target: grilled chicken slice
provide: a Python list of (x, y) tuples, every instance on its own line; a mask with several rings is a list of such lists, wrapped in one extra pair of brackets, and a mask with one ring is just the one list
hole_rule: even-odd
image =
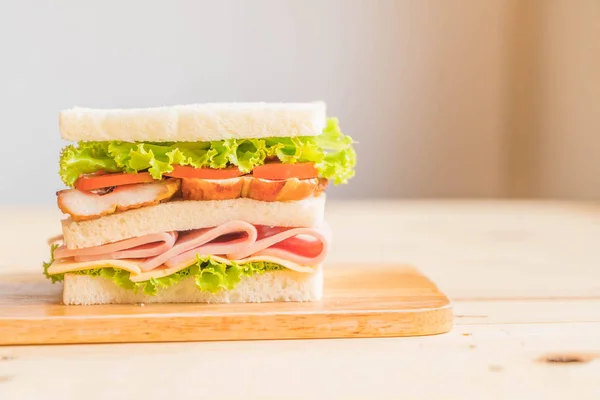
[(290, 178), (282, 180), (270, 180), (255, 178), (251, 176), (245, 176), (236, 178), (213, 180), (194, 178), (182, 178), (182, 192), (184, 200), (223, 200), (241, 198), (248, 198), (261, 201), (293, 201), (305, 199), (312, 196), (317, 196), (326, 189), (328, 180), (316, 178), (306, 179)]
[(237, 177), (235, 178), (220, 179), (214, 180), (210, 179), (190, 178), (183, 178), (181, 186), (183, 198), (186, 200), (221, 200), (236, 199), (240, 197), (244, 185), (245, 179), (244, 177)]
[(242, 192), (242, 197), (250, 198), (255, 200), (272, 202), (273, 201), (295, 201), (305, 199), (312, 196), (318, 196), (325, 188), (328, 180), (316, 178), (305, 179), (291, 178), (283, 180), (272, 180), (253, 178), (247, 179)]
[(113, 190), (105, 194), (100, 194), (72, 189), (64, 190), (57, 192), (57, 198), (58, 206), (64, 214), (69, 214), (74, 221), (80, 221), (94, 219), (117, 212), (125, 211), (131, 209), (154, 205), (172, 198), (178, 191), (180, 187), (180, 181), (177, 179), (167, 179), (150, 183), (144, 183), (118, 186)]

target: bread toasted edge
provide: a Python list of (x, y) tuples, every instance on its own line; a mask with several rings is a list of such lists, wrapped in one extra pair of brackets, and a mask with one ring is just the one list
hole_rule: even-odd
[(152, 142), (191, 141), (204, 141), (277, 137), (314, 136), (321, 134), (326, 124), (326, 104), (322, 101), (302, 103), (213, 103), (180, 105), (146, 108), (120, 109), (97, 109), (76, 107), (59, 112), (59, 130), (63, 139), (71, 141), (148, 141)]
[(149, 303), (253, 303), (276, 302), (298, 302), (321, 301), (323, 293), (323, 273), (322, 266), (318, 266), (313, 273), (304, 273), (288, 270), (271, 271), (250, 276), (244, 276), (238, 284), (232, 290), (224, 290), (214, 293), (200, 291), (196, 286), (193, 277), (189, 277), (170, 287), (160, 289), (156, 295), (152, 296), (134, 292), (117, 286), (114, 282), (106, 278), (95, 276), (71, 274), (65, 274), (63, 290), (63, 304), (68, 305), (130, 304)]

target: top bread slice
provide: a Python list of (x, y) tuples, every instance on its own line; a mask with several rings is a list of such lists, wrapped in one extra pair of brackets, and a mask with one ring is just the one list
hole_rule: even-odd
[(78, 107), (61, 111), (59, 115), (59, 128), (63, 139), (71, 141), (115, 141), (184, 142), (215, 141), (229, 139), (241, 139), (277, 137), (315, 136), (322, 133), (326, 123), (326, 104), (320, 101), (305, 103), (217, 103), (180, 105), (150, 108), (126, 109), (94, 109)]

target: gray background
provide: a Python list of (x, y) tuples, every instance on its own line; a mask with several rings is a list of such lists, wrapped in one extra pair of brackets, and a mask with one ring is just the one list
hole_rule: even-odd
[(63, 143), (57, 128), (57, 111), (77, 105), (93, 107), (137, 107), (213, 101), (327, 101), (329, 114), (340, 118), (343, 131), (356, 139), (359, 162), (356, 177), (346, 186), (331, 189), (331, 197), (548, 197), (600, 199), (600, 123), (600, 84), (598, 73), (600, 65), (600, 1), (524, 1), (495, 0), (411, 1), (296, 0), (160, 1), (125, 1), (7, 1), (0, 6), (1, 84), (0, 98), (2, 142), (0, 153), (4, 174), (0, 204), (53, 204), (55, 191), (63, 188), (57, 174), (58, 155)]

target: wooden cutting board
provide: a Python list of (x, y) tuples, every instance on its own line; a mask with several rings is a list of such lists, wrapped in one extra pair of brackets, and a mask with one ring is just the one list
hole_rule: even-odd
[(449, 331), (453, 324), (451, 304), (446, 296), (429, 280), (412, 267), (393, 265), (339, 265), (325, 269), (324, 297), (321, 302), (305, 303), (217, 304), (172, 304), (65, 306), (60, 304), (62, 285), (52, 284), (40, 275), (0, 275), (0, 345), (33, 344), (195, 341), (269, 339), (379, 337), (411, 336), (439, 334)]

